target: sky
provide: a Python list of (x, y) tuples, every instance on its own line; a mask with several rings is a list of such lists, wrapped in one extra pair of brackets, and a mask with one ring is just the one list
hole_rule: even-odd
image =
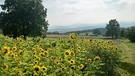
[(135, 0), (43, 0), (43, 3), (48, 10), (47, 17), (49, 21), (50, 25), (69, 25), (73, 24), (88, 23), (96, 24), (101, 23), (108, 23), (109, 20), (113, 19), (117, 19), (118, 23), (119, 21), (124, 22), (130, 22), (135, 21)]
[[(135, 0), (43, 0), (43, 4), (47, 10), (47, 20), (48, 20), (50, 25), (60, 25), (62, 26), (67, 25), (87, 23), (88, 24), (109, 23), (107, 22), (112, 19), (116, 19), (119, 22), (131, 22), (135, 21)], [(4, 0), (0, 0), (0, 4), (5, 2), (4, 1)]]

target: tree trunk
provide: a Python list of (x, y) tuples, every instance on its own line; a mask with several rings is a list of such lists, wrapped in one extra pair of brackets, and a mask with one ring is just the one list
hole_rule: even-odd
[(112, 35), (112, 40), (113, 38), (113, 33)]
[(24, 40), (26, 40), (26, 34), (24, 34)]

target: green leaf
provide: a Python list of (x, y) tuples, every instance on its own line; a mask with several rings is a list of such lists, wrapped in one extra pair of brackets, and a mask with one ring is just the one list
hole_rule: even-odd
[(55, 72), (54, 74), (50, 74), (46, 76), (56, 76)]

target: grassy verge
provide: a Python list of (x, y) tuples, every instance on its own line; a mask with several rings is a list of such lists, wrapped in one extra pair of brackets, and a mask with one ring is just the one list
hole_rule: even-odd
[(119, 47), (122, 51), (123, 55), (123, 60), (121, 61), (121, 65), (119, 69), (118, 68), (120, 75), (121, 76), (135, 76), (135, 43), (132, 43), (127, 40), (119, 40)]

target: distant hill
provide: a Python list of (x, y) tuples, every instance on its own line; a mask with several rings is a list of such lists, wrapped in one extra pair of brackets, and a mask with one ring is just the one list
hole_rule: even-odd
[(61, 33), (64, 33), (72, 31), (76, 31), (87, 30), (97, 28), (104, 28), (106, 26), (103, 24), (76, 24), (72, 25), (60, 26), (49, 26), (48, 28), (48, 32), (52, 32), (57, 31)]
[(71, 31), (66, 33), (78, 33), (79, 35), (83, 35), (87, 33), (90, 35), (91, 34), (93, 34), (93, 30), (96, 29), (100, 29), (98, 30), (102, 33), (100, 34), (105, 34), (106, 30), (105, 28), (96, 28), (87, 30), (75, 31)]
[[(84, 30), (86, 31), (97, 28), (105, 28), (106, 27), (106, 23), (101, 23), (99, 24), (79, 24), (67, 25), (61, 26), (57, 25), (53, 26), (50, 25), (48, 28), (48, 32), (53, 32), (58, 31), (56, 32), (64, 33), (74, 31), (83, 31), (81, 30), (85, 31)], [(135, 22), (119, 22), (120, 26), (121, 27), (125, 28), (130, 27), (135, 25)]]

